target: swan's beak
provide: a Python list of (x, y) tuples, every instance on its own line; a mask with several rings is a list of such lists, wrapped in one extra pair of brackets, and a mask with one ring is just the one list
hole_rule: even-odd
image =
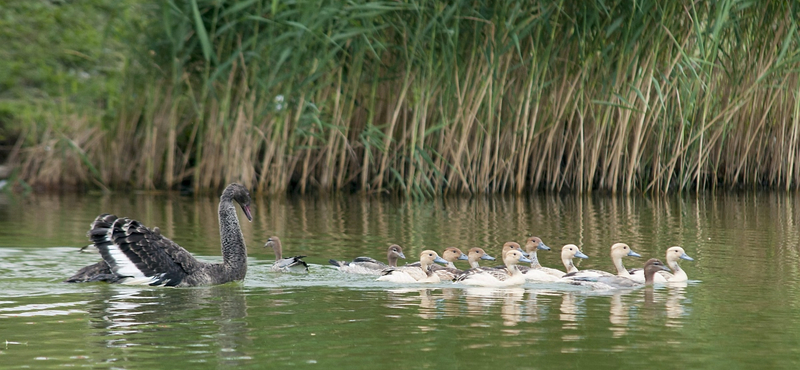
[(484, 260), (496, 260), (495, 258), (487, 254), (485, 254), (481, 256), (481, 259)]
[(684, 252), (679, 258), (690, 261), (694, 261), (695, 260), (686, 254)]
[(533, 262), (529, 259), (523, 256), (522, 255), (518, 261), (522, 263), (531, 263)]
[(447, 265), (449, 262), (438, 256), (432, 261), (434, 262)]
[(405, 254), (401, 252), (397, 252), (398, 257), (403, 258), (401, 259), (406, 259), (405, 255), (403, 255)]
[(588, 259), (589, 257), (580, 251), (577, 251), (574, 256), (575, 257), (584, 259)]
[(530, 254), (524, 251), (520, 248), (517, 248), (518, 251), (522, 253), (521, 254), (525, 257), (528, 257), (529, 255)]
[(252, 216), (251, 214), (249, 205), (246, 205), (242, 204), (241, 207), (247, 218), (250, 223), (252, 220)]
[(628, 256), (637, 257), (641, 257), (641, 255), (635, 252), (631, 249), (627, 255)]
[(467, 260), (469, 259), (467, 255), (463, 253), (458, 257), (458, 260)]
[(550, 251), (551, 249), (551, 248), (547, 246), (542, 242), (540, 242), (537, 247), (537, 248), (541, 250)]

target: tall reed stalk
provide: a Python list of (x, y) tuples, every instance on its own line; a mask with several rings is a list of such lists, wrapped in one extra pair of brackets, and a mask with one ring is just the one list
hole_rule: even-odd
[[(796, 2), (723, 0), (706, 2), (612, 1), (421, 1), (283, 2), (269, 1), (169, 0), (160, 7), (160, 18), (151, 26), (153, 77), (136, 97), (121, 102), (124, 108), (109, 128), (77, 130), (74, 135), (90, 135), (97, 143), (88, 148), (73, 138), (83, 172), (75, 181), (95, 180), (110, 186), (170, 188), (186, 182), (197, 190), (219, 188), (234, 180), (263, 192), (357, 190), (368, 192), (400, 192), (415, 197), (449, 193), (528, 192), (533, 190), (630, 193), (749, 187), (795, 188), (800, 177), (798, 140), (800, 129), (800, 41)], [(29, 151), (26, 179), (34, 183), (54, 180), (36, 175), (50, 165), (33, 163), (36, 149)]]

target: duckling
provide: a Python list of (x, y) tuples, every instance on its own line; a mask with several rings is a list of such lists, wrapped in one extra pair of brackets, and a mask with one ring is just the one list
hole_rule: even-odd
[(563, 278), (570, 283), (576, 285), (588, 286), (596, 290), (607, 290), (623, 288), (635, 288), (653, 284), (654, 276), (657, 272), (664, 271), (669, 271), (669, 268), (657, 259), (650, 259), (645, 263), (643, 271), (644, 271), (645, 281), (644, 283), (637, 282), (629, 278), (614, 275), (608, 276), (573, 276), (567, 275)]
[[(448, 247), (443, 252), (442, 257), (448, 264), (444, 266), (434, 264), (430, 266), (430, 269), (440, 276), (441, 281), (453, 281), (457, 275), (463, 271), (455, 267), (454, 262), (458, 260), (468, 260), (468, 256), (462, 252), (459, 248), (453, 247)], [(406, 266), (420, 266), (420, 262), (415, 262), (413, 263)]]
[[(691, 261), (695, 260), (685, 253), (684, 249), (678, 246), (674, 246), (667, 249), (666, 254), (666, 261), (667, 265), (672, 271), (672, 273), (665, 271), (659, 271), (654, 277), (654, 283), (677, 282), (684, 282), (688, 280), (688, 277), (685, 271), (681, 269), (677, 261), (681, 259)], [(632, 269), (628, 271), (631, 275), (631, 279), (640, 282), (644, 282), (645, 278), (643, 269)]]
[[(506, 242), (503, 246), (501, 252), (501, 257), (511, 250), (515, 250), (521, 253), (523, 257), (527, 257), (528, 253), (523, 251), (518, 243), (514, 242)], [(480, 266), (478, 267), (473, 267), (473, 269), (498, 269), (502, 270), (506, 269), (506, 265), (497, 265), (499, 266), (485, 267)]]
[(483, 249), (478, 247), (473, 247), (468, 252), (468, 261), (471, 267), (471, 268), (475, 268), (480, 267), (478, 260), (488, 260), (492, 261), (496, 260), (495, 258), (486, 253)]
[(525, 282), (525, 278), (521, 271), (517, 268), (517, 263), (530, 263), (531, 260), (523, 256), (521, 251), (515, 249), (511, 249), (503, 255), (503, 260), (505, 264), (505, 269), (489, 269), (475, 268), (467, 270), (457, 277), (456, 281), (471, 285), (498, 287), (520, 285)]
[(385, 281), (403, 283), (437, 283), (441, 281), (439, 275), (433, 272), (430, 267), (434, 262), (438, 263), (447, 264), (448, 262), (439, 256), (435, 251), (430, 250), (426, 250), (420, 253), (420, 266), (411, 266), (409, 265), (400, 267), (388, 268), (382, 271), (383, 275), (377, 278), (378, 281)]
[(588, 259), (588, 256), (581, 252), (578, 247), (574, 244), (567, 244), (562, 247), (561, 257), (563, 265), (564, 263), (566, 273), (571, 273), (580, 271), (572, 263), (573, 258), (577, 258)]
[[(622, 260), (624, 256), (641, 257), (638, 253), (634, 252), (626, 243), (616, 243), (611, 246), (610, 253), (611, 259), (617, 271), (617, 276), (630, 278), (630, 274), (624, 267)], [(600, 270), (590, 269), (592, 270), (583, 270), (572, 274), (575, 276), (614, 276), (615, 274)]]
[(540, 238), (533, 236), (526, 239), (526, 250), (529, 254), (528, 258), (532, 261), (530, 269), (521, 265), (519, 268), (525, 274), (526, 280), (532, 281), (549, 282), (553, 282), (564, 276), (565, 273), (556, 269), (541, 266), (538, 260), (537, 254), (537, 250), (552, 250), (544, 244)]
[(295, 256), (287, 258), (282, 258), (282, 244), (278, 236), (271, 236), (264, 245), (265, 248), (272, 248), (276, 256), (275, 261), (271, 267), (271, 271), (278, 272), (308, 273), (308, 266), (306, 262), (301, 259), (307, 256)]
[(378, 261), (370, 257), (357, 257), (351, 262), (332, 260), (334, 259), (329, 260), (330, 264), (337, 267), (342, 272), (359, 274), (376, 275), (381, 275), (382, 271), (387, 268), (397, 267), (397, 261), (399, 258), (406, 259), (401, 247), (397, 244), (393, 244), (388, 247), (387, 255), (388, 265)]

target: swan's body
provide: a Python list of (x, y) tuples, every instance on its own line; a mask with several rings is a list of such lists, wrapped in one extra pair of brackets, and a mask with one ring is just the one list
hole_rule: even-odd
[(506, 268), (475, 268), (467, 270), (457, 277), (456, 281), (469, 285), (496, 287), (500, 287), (520, 285), (525, 282), (525, 275), (516, 267), (520, 262), (529, 263), (532, 261), (523, 256), (521, 252), (517, 250), (510, 250), (502, 256)]
[(189, 252), (161, 234), (158, 228), (149, 229), (137, 221), (108, 214), (99, 215), (91, 225), (88, 235), (103, 258), (101, 262), (82, 268), (65, 282), (93, 282), (98, 281), (134, 285), (198, 286), (220, 284), (232, 281), (242, 280), (245, 276), (247, 267), (246, 247), (237, 216), (234, 201), (239, 204), (248, 220), (253, 220), (249, 209), (250, 199), (249, 193), (243, 185), (231, 184), (223, 192), (220, 198), (219, 213), (221, 247), (223, 263), (208, 263), (197, 260)]
[(572, 284), (586, 286), (596, 290), (606, 290), (630, 288), (637, 288), (646, 285), (652, 285), (654, 276), (658, 271), (666, 271), (670, 270), (658, 259), (650, 259), (645, 264), (643, 269), (645, 278), (645, 283), (639, 283), (627, 277), (623, 277), (614, 275), (608, 276), (570, 276), (569, 274), (563, 278)]
[(547, 282), (555, 282), (566, 273), (556, 269), (542, 266), (538, 260), (537, 251), (542, 250), (548, 251), (552, 249), (544, 244), (540, 238), (534, 236), (527, 238), (525, 248), (529, 255), (528, 257), (531, 261), (531, 267), (529, 268), (522, 266), (518, 267), (524, 273), (526, 280), (530, 281)]
[(330, 264), (337, 267), (340, 271), (348, 273), (374, 275), (381, 275), (384, 269), (397, 267), (397, 260), (400, 258), (404, 259), (406, 258), (402, 251), (402, 248), (398, 244), (393, 244), (388, 247), (387, 256), (388, 265), (369, 257), (358, 257), (349, 262), (345, 261), (329, 260)]
[(275, 272), (294, 273), (308, 273), (308, 266), (306, 262), (301, 259), (307, 256), (296, 256), (285, 258), (282, 257), (282, 244), (278, 236), (271, 236), (265, 244), (264, 247), (268, 248), (272, 248), (275, 254), (275, 261), (271, 267), (271, 271)]
[[(666, 261), (667, 265), (672, 271), (672, 273), (665, 271), (660, 271), (654, 275), (654, 283), (677, 282), (686, 282), (688, 279), (686, 272), (680, 268), (678, 261), (681, 259), (691, 261), (695, 260), (685, 253), (684, 249), (678, 246), (674, 246), (667, 249), (666, 254)], [(643, 269), (630, 269), (631, 279), (632, 279), (638, 282), (644, 282), (645, 278)]]
[(378, 281), (384, 281), (400, 283), (437, 283), (441, 281), (440, 277), (430, 268), (434, 262), (438, 263), (447, 264), (448, 262), (440, 257), (435, 251), (430, 250), (426, 250), (420, 253), (420, 261), (419, 265), (408, 265), (399, 267), (389, 268), (383, 271), (383, 275), (377, 278)]
[(627, 256), (636, 257), (642, 257), (638, 253), (634, 252), (626, 243), (616, 243), (611, 246), (610, 253), (611, 260), (615, 267), (617, 273), (615, 274), (600, 270), (583, 270), (571, 273), (571, 276), (582, 277), (607, 276), (618, 276), (626, 278), (630, 278), (630, 274), (623, 264), (622, 259)]
[[(454, 262), (458, 260), (468, 260), (468, 256), (462, 252), (459, 248), (453, 247), (448, 247), (443, 251), (442, 258), (448, 263), (444, 266), (434, 264), (430, 265), (430, 269), (439, 276), (441, 281), (453, 281), (457, 275), (458, 275), (463, 271), (455, 267)], [(420, 262), (415, 262), (413, 263), (406, 266), (420, 266)]]
[(492, 261), (496, 259), (488, 254), (481, 248), (475, 247), (468, 250), (468, 261), (471, 268), (475, 268), (480, 267), (478, 260), (488, 260)]

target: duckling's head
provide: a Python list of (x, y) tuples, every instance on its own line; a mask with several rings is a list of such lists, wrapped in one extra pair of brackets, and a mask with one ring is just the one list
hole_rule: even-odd
[(448, 262), (439, 256), (435, 251), (431, 250), (423, 250), (420, 255), (420, 262), (422, 266), (429, 266), (435, 262), (443, 264), (447, 264)]
[(471, 248), (468, 252), (468, 258), (470, 262), (476, 262), (480, 259), (481, 260), (495, 260), (495, 258), (487, 254), (483, 249), (478, 247), (473, 247), (475, 248)]
[(544, 250), (548, 251), (552, 249), (544, 244), (542, 240), (538, 237), (532, 236), (526, 240), (526, 250), (529, 254), (533, 253), (537, 250)]
[(589, 257), (580, 251), (576, 244), (567, 244), (562, 247), (562, 259), (568, 259), (570, 260), (574, 258), (579, 258), (588, 259)]
[(690, 261), (694, 261), (694, 259), (687, 255), (682, 247), (678, 246), (674, 246), (669, 248), (668, 247), (666, 254), (668, 262), (674, 262), (680, 259), (682, 259)]
[(635, 252), (626, 244), (624, 243), (616, 243), (611, 246), (611, 252), (610, 252), (612, 259), (625, 257), (626, 256), (637, 257), (641, 257), (642, 256)]
[(501, 256), (505, 256), (506, 253), (512, 250), (516, 250), (520, 252), (523, 256), (527, 256), (529, 254), (525, 252), (524, 252), (518, 243), (514, 242), (506, 242), (503, 246), (502, 253), (501, 251)]
[(508, 267), (514, 266), (520, 263), (531, 263), (531, 260), (523, 256), (522, 252), (517, 250), (511, 250), (506, 252), (503, 259), (505, 265)]
[(389, 260), (393, 260), (392, 259), (396, 260), (398, 258), (406, 259), (405, 255), (403, 253), (402, 249), (399, 245), (395, 244), (393, 244), (388, 247), (388, 254), (387, 256)]
[(443, 253), (442, 258), (449, 262), (454, 262), (457, 260), (468, 260), (468, 256), (462, 252), (459, 248), (455, 247), (447, 247)]
[(654, 258), (649, 260), (645, 263), (644, 267), (645, 283), (649, 285), (653, 283), (653, 279), (655, 274), (659, 271), (663, 270), (669, 272), (669, 268), (659, 260)]
[(266, 248), (272, 248), (275, 254), (278, 259), (281, 257), (282, 253), (282, 246), (279, 237), (275, 236), (270, 236), (264, 246)]

